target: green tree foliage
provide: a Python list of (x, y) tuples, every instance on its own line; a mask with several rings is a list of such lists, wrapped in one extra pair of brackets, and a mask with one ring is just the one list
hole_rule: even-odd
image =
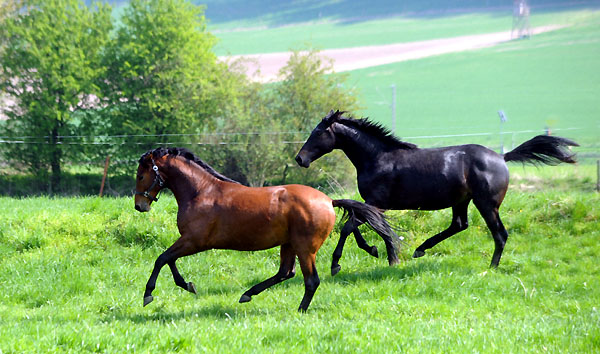
[[(107, 39), (111, 26), (110, 9), (103, 5), (97, 5), (92, 8), (86, 7), (81, 0), (25, 0), (21, 11), (0, 21), (1, 48), (0, 89), (16, 105), (4, 110), (8, 119), (3, 126), (1, 135), (8, 136), (16, 141), (25, 140), (26, 144), (10, 144), (2, 147), (6, 160), (17, 162), (35, 174), (42, 175), (51, 170), (51, 190), (55, 192), (60, 183), (61, 166), (67, 153), (61, 137), (76, 134), (78, 125), (73, 113), (90, 108), (90, 95), (99, 93), (98, 87), (94, 83), (97, 77), (103, 75), (103, 68), (100, 64), (101, 49)], [(28, 139), (23, 136), (33, 136), (39, 139)]]
[[(226, 65), (218, 62), (212, 50), (216, 40), (207, 30), (202, 7), (183, 0), (132, 0), (122, 16), (122, 25), (117, 29), (116, 37), (107, 50), (106, 65), (109, 69), (103, 83), (108, 105), (102, 113), (103, 120), (94, 124), (105, 134), (120, 134), (131, 135), (123, 146), (113, 145), (112, 153), (122, 157), (137, 158), (142, 150), (155, 147), (156, 143), (181, 143), (190, 140), (185, 136), (175, 136), (171, 134), (199, 134), (211, 127), (213, 118), (222, 115), (222, 104), (231, 94)], [(144, 139), (148, 134), (153, 136)]]
[[(317, 51), (296, 51), (280, 73), (280, 82), (263, 85), (250, 81), (234, 63), (220, 63), (212, 50), (216, 40), (207, 30), (203, 8), (184, 0), (131, 0), (124, 12), (118, 27), (112, 32), (110, 9), (102, 6), (88, 8), (79, 0), (12, 0), (14, 5), (2, 13), (2, 47), (8, 48), (2, 56), (1, 88), (16, 104), (5, 112), (9, 118), (0, 134), (22, 144), (2, 144), (2, 152), (37, 175), (53, 171), (52, 188), (56, 191), (63, 161), (89, 160), (103, 161), (106, 154), (123, 163), (111, 166), (111, 171), (132, 171), (139, 156), (146, 150), (162, 145), (189, 147), (225, 174), (253, 186), (281, 183), (321, 184), (325, 181), (353, 182), (353, 170), (346, 160), (330, 155), (319, 160), (318, 169), (304, 170), (295, 165), (293, 158), (315, 124), (331, 109), (354, 111), (358, 107), (353, 91), (344, 86), (346, 75), (331, 74), (331, 62), (320, 57)], [(24, 11), (15, 11), (20, 1), (24, 1)]]
[(347, 76), (343, 74), (332, 74), (332, 62), (321, 57), (318, 51), (309, 51), (294, 51), (286, 66), (282, 68), (279, 74), (280, 82), (263, 85), (240, 80), (238, 86), (242, 93), (239, 105), (230, 112), (233, 116), (226, 121), (222, 129), (226, 132), (245, 132), (228, 139), (224, 145), (213, 147), (211, 153), (219, 162), (226, 174), (252, 186), (261, 186), (267, 183), (300, 183), (316, 185), (326, 183), (335, 183), (347, 185), (354, 182), (352, 166), (337, 154), (329, 155), (321, 159), (318, 163), (320, 169), (305, 170), (298, 167), (294, 161), (294, 157), (314, 126), (332, 109), (353, 111), (358, 108), (356, 95), (343, 86)]
[[(333, 75), (333, 64), (331, 60), (323, 57), (315, 49), (306, 51), (294, 51), (287, 64), (280, 71), (279, 75), (283, 81), (274, 88), (273, 94), (278, 98), (276, 108), (277, 116), (290, 128), (303, 132), (300, 140), (304, 141), (315, 126), (329, 111), (338, 109), (342, 111), (354, 112), (359, 109), (358, 96), (352, 87), (346, 85), (347, 75), (338, 73)], [(287, 161), (289, 169), (289, 180), (313, 185), (346, 186), (356, 182), (354, 168), (344, 156), (338, 151), (329, 154), (317, 161), (312, 170), (302, 169), (297, 166), (293, 159), (300, 148), (302, 144), (286, 144), (285, 154), (290, 157)]]

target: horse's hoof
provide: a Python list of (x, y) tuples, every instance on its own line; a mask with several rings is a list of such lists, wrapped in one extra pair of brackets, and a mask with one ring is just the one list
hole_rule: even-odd
[(192, 282), (188, 282), (187, 285), (187, 291), (188, 291), (194, 294), (197, 294), (196, 288), (194, 284)]
[(239, 302), (240, 303), (244, 303), (249, 302), (251, 301), (251, 297), (245, 294), (243, 294), (240, 299)]
[(379, 258), (378, 250), (376, 246), (372, 246), (370, 252), (369, 251), (370, 255), (371, 255), (376, 258)]
[(149, 295), (151, 296), (148, 296), (144, 297), (143, 304), (144, 308), (146, 306), (153, 301), (153, 296)]
[(341, 266), (339, 264), (337, 265), (333, 265), (331, 268), (331, 275), (334, 276), (341, 270)]
[(413, 258), (417, 258), (421, 257), (425, 255), (425, 252), (424, 251), (416, 250), (415, 251), (413, 254)]

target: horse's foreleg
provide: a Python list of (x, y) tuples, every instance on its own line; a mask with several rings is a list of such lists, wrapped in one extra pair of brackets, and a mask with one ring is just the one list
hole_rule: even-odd
[(170, 268), (176, 285), (194, 294), (198, 294), (197, 293), (195, 285), (191, 282), (186, 282), (182, 276), (180, 274), (176, 266), (176, 263), (177, 262), (173, 261), (168, 263), (168, 264)]
[(368, 244), (361, 234), (358, 228), (361, 225), (357, 225), (353, 232), (353, 234), (359, 248), (363, 249), (365, 251), (369, 254), (377, 258), (378, 258), (378, 251), (377, 247), (373, 245), (373, 246), (368, 245)]
[(352, 218), (345, 223), (340, 233), (340, 238), (332, 256), (331, 274), (334, 276), (340, 271), (341, 267), (339, 264), (339, 261), (342, 255), (344, 246), (347, 238), (350, 233), (356, 229), (355, 220)]
[(244, 293), (238, 302), (243, 303), (251, 301), (251, 297), (260, 293), (270, 287), (295, 276), (295, 262), (296, 256), (290, 244), (285, 244), (281, 246), (280, 253), (280, 268), (276, 275), (266, 280), (255, 285)]
[[(186, 283), (176, 269), (175, 262), (178, 258), (199, 252), (193, 245), (193, 243), (189, 242), (182, 237), (157, 258), (152, 272), (145, 289), (143, 305), (145, 306), (153, 301), (152, 293), (155, 288), (157, 278), (163, 266), (169, 264), (173, 273), (176, 284), (183, 287), (187, 290), (195, 293), (195, 286), (191, 283)], [(185, 286), (182, 286), (185, 282)]]
[(453, 207), (453, 218), (450, 226), (445, 230), (428, 239), (419, 246), (415, 251), (413, 255), (413, 258), (421, 257), (425, 255), (425, 250), (429, 249), (433, 247), (439, 243), (455, 234), (468, 228), (468, 220), (467, 216), (468, 206), (470, 200), (467, 201)]

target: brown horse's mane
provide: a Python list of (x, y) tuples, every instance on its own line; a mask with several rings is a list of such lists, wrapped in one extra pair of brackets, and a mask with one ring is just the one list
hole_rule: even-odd
[(407, 150), (418, 149), (417, 145), (402, 141), (395, 136), (393, 134), (390, 130), (379, 123), (374, 122), (367, 118), (363, 118), (357, 119), (351, 116), (347, 117), (343, 116), (344, 112), (337, 111), (335, 112), (331, 111), (329, 115), (324, 118), (324, 121), (327, 121), (329, 125), (335, 122), (346, 126), (375, 137), (391, 147)]
[(158, 158), (167, 155), (171, 157), (175, 157), (180, 156), (198, 165), (202, 168), (207, 172), (216, 178), (222, 181), (230, 182), (240, 184), (240, 182), (234, 180), (221, 174), (186, 148), (164, 148), (160, 147), (153, 150), (147, 151), (140, 159), (140, 163), (145, 163), (148, 156), (151, 155), (156, 158)]

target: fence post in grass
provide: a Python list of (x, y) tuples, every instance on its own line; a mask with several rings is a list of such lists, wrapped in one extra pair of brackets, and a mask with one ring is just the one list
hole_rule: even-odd
[(597, 160), (597, 180), (596, 189), (599, 193), (600, 191), (600, 160)]
[(108, 166), (109, 166), (110, 157), (109, 154), (106, 158), (105, 163), (102, 181), (101, 184), (99, 195), (99, 197), (102, 197), (105, 183), (107, 175)]

